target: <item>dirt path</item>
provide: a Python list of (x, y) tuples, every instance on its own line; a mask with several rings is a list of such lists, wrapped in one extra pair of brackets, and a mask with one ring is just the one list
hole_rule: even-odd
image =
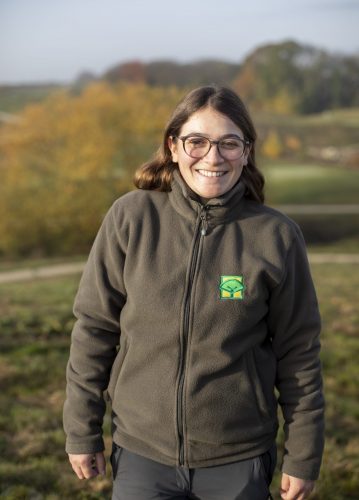
[[(76, 274), (80, 274), (83, 270), (84, 266), (84, 262), (78, 263), (61, 264), (41, 267), (33, 269), (26, 269), (0, 272), (0, 284), (16, 282), (20, 282), (31, 281), (37, 279), (46, 278)], [(359, 254), (344, 254), (322, 253), (309, 253), (309, 260), (311, 264), (326, 264), (330, 263), (341, 264), (359, 264)]]
[(310, 263), (321, 264), (333, 263), (338, 264), (359, 264), (359, 254), (345, 254), (323, 253), (309, 253), (308, 255)]
[(282, 204), (273, 207), (280, 211), (289, 215), (305, 214), (308, 215), (319, 215), (323, 214), (328, 215), (352, 215), (359, 214), (359, 204), (289, 204)]
[(10, 271), (6, 271), (0, 272), (0, 284), (5, 283), (28, 281), (40, 278), (45, 278), (69, 275), (79, 273), (81, 273), (84, 267), (84, 263), (71, 263), (67, 264), (61, 264), (41, 267), (33, 269), (25, 269)]

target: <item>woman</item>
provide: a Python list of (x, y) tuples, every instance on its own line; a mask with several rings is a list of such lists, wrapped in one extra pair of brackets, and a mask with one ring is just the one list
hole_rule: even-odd
[(323, 448), (323, 402), (319, 353), (320, 316), (301, 231), (291, 219), (264, 204), (264, 180), (255, 163), (255, 130), (246, 108), (234, 92), (223, 87), (209, 86), (193, 90), (178, 105), (165, 131), (163, 144), (156, 157), (137, 171), (135, 183), (139, 189), (120, 197), (108, 212), (96, 238), (83, 274), (74, 307), (76, 317), (67, 372), (67, 398), (64, 409), (64, 422), (70, 463), (79, 478), (89, 478), (105, 471), (102, 421), (105, 410), (104, 390), (112, 404), (113, 432), (113, 452), (111, 458), (114, 480), (113, 499), (192, 498), (206, 500), (267, 499), (276, 460), (277, 404), (274, 388), (278, 390), (278, 400), (284, 416), (285, 445), (282, 468), (281, 495), (282, 499), (304, 499), (309, 495), (318, 476)]

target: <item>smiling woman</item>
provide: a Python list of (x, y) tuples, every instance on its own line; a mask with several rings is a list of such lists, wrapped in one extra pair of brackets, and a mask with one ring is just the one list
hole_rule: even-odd
[[(169, 142), (173, 162), (178, 164), (181, 175), (190, 188), (201, 197), (208, 198), (221, 196), (234, 186), (241, 176), (244, 166), (248, 163), (247, 159), (250, 148), (250, 142), (244, 140), (242, 131), (226, 116), (214, 110), (209, 106), (194, 113), (181, 129), (182, 137), (170, 137)], [(178, 145), (180, 139), (184, 148)]]
[(208, 198), (219, 196), (231, 189), (240, 178), (246, 187), (246, 196), (257, 201), (264, 202), (263, 192), (264, 180), (262, 173), (256, 168), (255, 151), (256, 131), (246, 107), (236, 94), (228, 89), (213, 92), (214, 87), (201, 87), (201, 91), (196, 90), (188, 94), (176, 108), (165, 130), (163, 142), (154, 159), (142, 166), (137, 172), (135, 178), (135, 185), (142, 189), (156, 189), (169, 192), (174, 171), (178, 168), (182, 176), (190, 188), (201, 197)]
[(119, 198), (106, 215), (89, 256), (74, 305), (77, 320), (72, 333), (72, 345), (67, 372), (67, 398), (64, 409), (64, 421), (67, 438), (66, 448), (73, 468), (80, 479), (93, 477), (105, 470), (102, 430), (106, 391), (112, 407), (113, 450), (111, 460), (114, 481), (113, 499), (190, 499), (267, 500), (276, 461), (277, 403), (282, 407), (286, 440), (282, 466), (281, 497), (286, 500), (305, 499), (312, 490), (319, 473), (323, 448), (323, 401), (319, 355), (320, 315), (301, 230), (290, 218), (263, 204), (264, 178), (255, 165), (255, 130), (244, 104), (231, 89), (207, 85), (191, 91), (177, 107), (165, 130), (162, 146), (154, 158), (139, 169), (135, 181), (138, 189)]

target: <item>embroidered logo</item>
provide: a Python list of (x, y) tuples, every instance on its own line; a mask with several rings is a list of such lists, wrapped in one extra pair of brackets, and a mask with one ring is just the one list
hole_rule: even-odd
[(245, 288), (244, 283), (243, 276), (234, 276), (230, 275), (230, 276), (224, 275), (226, 276), (221, 276), (221, 279), (219, 287), (220, 291), (220, 299), (236, 299), (242, 300), (244, 297), (244, 292)]

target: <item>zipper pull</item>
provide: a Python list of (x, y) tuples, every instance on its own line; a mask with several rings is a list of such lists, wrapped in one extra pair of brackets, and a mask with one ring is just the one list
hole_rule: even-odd
[(201, 226), (202, 224), (201, 231), (201, 235), (204, 236), (207, 234), (208, 225), (207, 216), (207, 208), (205, 208), (205, 210), (201, 215)]

